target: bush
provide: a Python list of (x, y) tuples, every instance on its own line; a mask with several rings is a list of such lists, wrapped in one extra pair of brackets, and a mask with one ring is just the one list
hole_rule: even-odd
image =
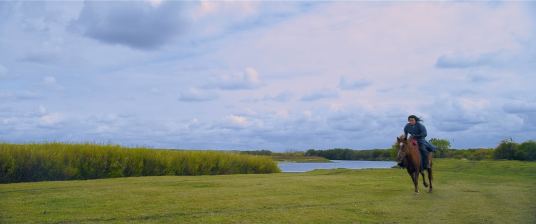
[(494, 159), (505, 159), (510, 160), (514, 159), (517, 150), (518, 144), (514, 142), (510, 139), (505, 139), (507, 140), (503, 140), (495, 150), (494, 155)]
[(433, 138), (428, 141), (431, 143), (431, 144), (437, 147), (437, 151), (434, 153), (434, 157), (439, 158), (446, 158), (451, 156), (450, 149), (451, 146), (449, 141), (445, 139), (441, 139)]
[(528, 141), (524, 142), (518, 146), (516, 151), (514, 155), (514, 159), (519, 160), (536, 161), (536, 142), (534, 141)]

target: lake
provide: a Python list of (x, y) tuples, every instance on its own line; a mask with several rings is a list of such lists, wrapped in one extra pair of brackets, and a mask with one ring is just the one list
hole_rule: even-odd
[(335, 169), (339, 168), (354, 169), (380, 168), (390, 168), (396, 165), (396, 162), (392, 161), (362, 161), (340, 160), (331, 160), (331, 163), (307, 163), (285, 162), (279, 162), (278, 165), (282, 172), (304, 172), (311, 171), (317, 169)]

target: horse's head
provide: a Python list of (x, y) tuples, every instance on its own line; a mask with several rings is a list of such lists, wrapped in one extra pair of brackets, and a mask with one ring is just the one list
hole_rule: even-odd
[(397, 144), (396, 144), (398, 147), (396, 161), (400, 163), (401, 162), (403, 161), (406, 156), (408, 152), (408, 147), (407, 147), (410, 140), (409, 140), (403, 135), (399, 136), (401, 137), (397, 137)]
[(406, 139), (405, 135), (401, 135), (400, 137), (397, 137), (397, 144), (398, 148), (397, 157), (397, 162), (401, 162), (404, 159), (411, 149), (417, 147), (417, 142), (413, 137), (407, 138)]

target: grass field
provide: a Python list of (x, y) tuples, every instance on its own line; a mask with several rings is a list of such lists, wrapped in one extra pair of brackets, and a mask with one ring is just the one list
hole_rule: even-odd
[(434, 164), (435, 172), (434, 192), (415, 194), (410, 179), (404, 169), (353, 170), (321, 170), (305, 173), (249, 174), (211, 176), (172, 176), (119, 178), (79, 181), (70, 181), (0, 184), (0, 223), (536, 223), (536, 162), (496, 161), (436, 160)]

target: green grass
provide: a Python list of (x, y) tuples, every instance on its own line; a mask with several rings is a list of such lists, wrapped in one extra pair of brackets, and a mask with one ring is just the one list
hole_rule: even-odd
[(0, 184), (0, 223), (536, 223), (536, 162), (497, 161), (435, 160), (434, 165), (435, 173), (434, 192), (415, 194), (410, 179), (405, 170), (397, 169), (353, 170), (321, 170), (305, 173), (246, 174), (209, 176), (180, 176), (136, 177), (77, 181), (38, 182), (32, 183)]

